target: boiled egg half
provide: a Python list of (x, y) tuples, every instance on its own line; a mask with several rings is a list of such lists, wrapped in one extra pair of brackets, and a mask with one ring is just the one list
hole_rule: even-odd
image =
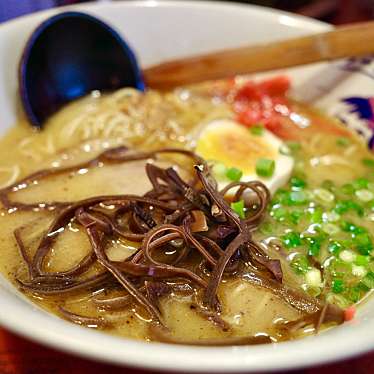
[(271, 193), (274, 193), (277, 189), (286, 184), (290, 177), (293, 167), (294, 162), (292, 157), (288, 155), (287, 148), (283, 141), (269, 131), (260, 127), (251, 130), (235, 121), (230, 119), (222, 119), (213, 121), (200, 127), (196, 136), (196, 153), (205, 159), (212, 167), (213, 173), (218, 183), (218, 188), (221, 189), (234, 180), (238, 180), (246, 182), (254, 180), (260, 180), (268, 187)]

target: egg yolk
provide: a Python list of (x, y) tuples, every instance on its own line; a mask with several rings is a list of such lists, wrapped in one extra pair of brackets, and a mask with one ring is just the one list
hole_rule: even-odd
[(222, 126), (219, 124), (212, 124), (203, 131), (197, 141), (196, 152), (201, 156), (207, 160), (219, 162), (223, 163), (226, 167), (235, 167), (239, 169), (245, 174), (254, 173), (256, 161), (260, 158), (276, 159), (277, 150), (266, 141), (266, 137), (252, 135), (248, 129), (238, 124), (232, 123), (229, 126)]

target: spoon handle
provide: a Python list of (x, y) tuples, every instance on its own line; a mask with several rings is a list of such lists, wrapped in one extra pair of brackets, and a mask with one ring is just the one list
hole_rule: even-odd
[(238, 74), (246, 74), (271, 70), (348, 57), (360, 56), (374, 52), (374, 21), (335, 28), (331, 31), (260, 45), (240, 47), (187, 58), (174, 60), (147, 68), (143, 72), (146, 85), (156, 89), (169, 89), (181, 85), (189, 84), (207, 80), (211, 80), (231, 77)]

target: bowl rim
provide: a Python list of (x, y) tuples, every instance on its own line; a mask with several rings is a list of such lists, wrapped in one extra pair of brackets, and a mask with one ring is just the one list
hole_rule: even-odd
[(30, 14), (26, 14), (6, 21), (0, 24), (0, 32), (4, 32), (3, 29), (35, 19), (43, 20), (46, 16), (50, 16), (61, 13), (71, 11), (76, 12), (89, 11), (93, 9), (98, 10), (109, 7), (114, 8), (121, 8), (125, 7), (134, 8), (147, 8), (151, 7), (164, 8), (179, 8), (192, 7), (201, 9), (213, 7), (225, 9), (244, 10), (249, 10), (258, 13), (261, 17), (270, 18), (284, 16), (282, 23), (295, 27), (300, 27), (312, 32), (321, 32), (333, 27), (331, 24), (302, 15), (291, 13), (286, 11), (253, 4), (249, 4), (236, 2), (230, 2), (226, 0), (199, 0), (199, 3), (192, 0), (134, 0), (128, 1), (124, 0), (120, 0), (115, 2), (91, 2), (72, 5), (65, 5), (55, 8), (38, 11)]
[[(2, 306), (0, 310), (0, 323), (11, 331), (35, 341), (60, 350), (95, 360), (134, 367), (167, 371), (212, 372), (261, 372), (300, 368), (347, 358), (369, 351), (374, 345), (374, 336), (367, 333), (368, 327), (364, 324), (349, 323), (332, 336), (329, 331), (317, 337), (310, 337), (299, 340), (270, 345), (230, 347), (200, 347), (171, 345), (162, 343), (151, 343), (116, 337), (79, 327), (41, 310), (20, 294), (20, 299), (16, 299), (5, 287), (1, 292), (2, 296)], [(262, 17), (272, 18), (284, 16), (284, 22), (314, 32), (327, 30), (330, 26), (322, 22), (284, 12), (247, 4), (205, 1), (198, 2), (188, 1), (178, 1), (140, 0), (140, 1), (88, 4), (63, 7), (23, 16), (0, 25), (0, 33), (5, 32), (7, 28), (14, 24), (27, 22), (69, 10), (85, 11), (98, 10), (109, 7), (172, 7), (181, 9), (185, 7), (203, 8), (212, 7), (252, 12), (256, 13)], [(32, 308), (24, 304), (25, 299)]]

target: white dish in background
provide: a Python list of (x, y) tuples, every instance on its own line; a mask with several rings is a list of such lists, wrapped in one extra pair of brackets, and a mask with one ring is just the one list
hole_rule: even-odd
[[(120, 2), (83, 5), (40, 13), (18, 19), (0, 26), (0, 134), (4, 133), (16, 120), (17, 104), (17, 65), (23, 46), (32, 29), (45, 18), (57, 12), (72, 9), (89, 12), (108, 22), (121, 32), (136, 51), (141, 64), (145, 66), (167, 59), (218, 49), (290, 37), (329, 29), (328, 25), (302, 17), (258, 7), (223, 3), (171, 1), (165, 2), (152, 1)], [(250, 372), (291, 369), (347, 358), (368, 351), (374, 347), (374, 297), (360, 308), (357, 318), (353, 321), (314, 337), (272, 345), (229, 347), (199, 347), (168, 345), (159, 343), (148, 343), (119, 338), (75, 326), (37, 308), (1, 277), (0, 282), (0, 324), (17, 333), (53, 347), (94, 359), (125, 365), (173, 371)], [(296, 97), (309, 101), (333, 114), (339, 114), (350, 126), (359, 127), (366, 137), (372, 136), (367, 123), (342, 102), (343, 98), (355, 96), (368, 98), (374, 94), (374, 65), (368, 60), (349, 65), (345, 62), (318, 65), (289, 70), (289, 75), (294, 78), (294, 93)]]

